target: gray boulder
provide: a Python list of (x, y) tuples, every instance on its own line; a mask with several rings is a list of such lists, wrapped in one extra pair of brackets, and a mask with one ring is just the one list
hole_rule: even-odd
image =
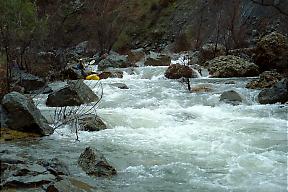
[(167, 55), (154, 52), (150, 52), (150, 53), (147, 57), (145, 62), (144, 63), (145, 66), (169, 66), (171, 63), (171, 57)]
[(260, 104), (273, 104), (278, 102), (282, 103), (286, 103), (288, 100), (288, 79), (286, 78), (284, 79), (283, 79), (270, 88), (269, 89), (265, 89), (260, 92), (258, 96), (258, 100)]
[(53, 128), (49, 126), (47, 120), (42, 116), (40, 112), (34, 104), (32, 100), (21, 94), (17, 92), (12, 92), (6, 95), (5, 95), (2, 101), (3, 108), (6, 110), (7, 114), (7, 119), (6, 123), (8, 127), (8, 128), (20, 131), (36, 133), (42, 136), (49, 135), (53, 133)]
[(110, 165), (102, 154), (98, 151), (90, 147), (87, 147), (83, 153), (80, 156), (78, 160), (78, 165), (89, 175), (95, 176), (98, 177), (109, 177), (117, 174), (116, 169)]
[(240, 94), (233, 90), (229, 90), (231, 91), (226, 91), (222, 93), (220, 97), (220, 101), (222, 101), (233, 105), (237, 105), (241, 103), (243, 101), (243, 97)]
[(80, 130), (85, 131), (98, 131), (102, 130), (107, 129), (107, 127), (106, 125), (99, 116), (95, 115), (87, 115), (85, 116), (80, 118), (79, 120)]
[(78, 80), (76, 81), (67, 81), (68, 85), (67, 85), (60, 89), (48, 95), (47, 102), (46, 100), (46, 105), (50, 107), (54, 107), (75, 106), (79, 106), (82, 104), (93, 102), (99, 100), (98, 96), (82, 81), (84, 80)]
[(243, 77), (258, 76), (259, 74), (259, 67), (255, 64), (245, 60), (242, 58), (236, 56), (230, 55), (226, 56), (221, 56), (213, 59), (205, 63), (211, 76), (214, 77), (226, 78), (229, 77)]
[(132, 67), (133, 65), (128, 61), (128, 57), (124, 55), (121, 55), (115, 52), (110, 53), (105, 59), (101, 60), (98, 65), (98, 70), (102, 71), (108, 68), (123, 68)]

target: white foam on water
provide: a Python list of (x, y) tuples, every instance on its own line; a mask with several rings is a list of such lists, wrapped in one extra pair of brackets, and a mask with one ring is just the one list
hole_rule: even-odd
[[(258, 92), (248, 90), (244, 88), (245, 83), (236, 79), (236, 85), (226, 85), (224, 80), (217, 79), (215, 83), (210, 83), (213, 90), (207, 93), (190, 93), (179, 82), (162, 78), (166, 67), (144, 67), (136, 69), (134, 75), (125, 74), (123, 79), (118, 78), (101, 80), (104, 92), (103, 99), (97, 109), (97, 114), (108, 124), (108, 129), (98, 132), (79, 132), (79, 138), (82, 144), (95, 146), (103, 150), (106, 156), (116, 166), (119, 173), (111, 185), (103, 181), (111, 191), (135, 191), (136, 187), (140, 191), (158, 190), (179, 191), (285, 191), (287, 186), (287, 117), (287, 106), (273, 105), (258, 105), (253, 99)], [(230, 86), (249, 98), (247, 102), (238, 106), (234, 106), (227, 104), (219, 103), (219, 95)], [(52, 137), (56, 139), (75, 139), (74, 134), (67, 126), (58, 130)], [(130, 89), (124, 90), (109, 85), (116, 82), (125, 83)], [(205, 83), (206, 79), (199, 79), (200, 82)], [(99, 89), (94, 88), (95, 93)], [(93, 87), (93, 83), (88, 85)]]

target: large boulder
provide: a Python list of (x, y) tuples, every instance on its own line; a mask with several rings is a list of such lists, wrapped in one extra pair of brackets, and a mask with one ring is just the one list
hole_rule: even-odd
[(88, 115), (81, 117), (79, 120), (80, 130), (84, 131), (88, 131), (90, 132), (94, 131), (98, 131), (102, 130), (107, 129), (107, 126), (102, 120), (99, 116), (95, 115)]
[(81, 106), (79, 105), (92, 102), (99, 100), (98, 96), (82, 81), (84, 80), (78, 80), (76, 81), (68, 81), (66, 86), (49, 94), (46, 103), (47, 106), (52, 107), (77, 106)]
[(282, 77), (278, 72), (274, 71), (266, 71), (260, 74), (260, 78), (256, 80), (252, 80), (251, 82), (247, 83), (246, 88), (254, 89), (258, 89), (269, 88), (276, 84), (276, 83), (282, 79)]
[(212, 77), (218, 77), (222, 78), (233, 77), (246, 77), (255, 76), (259, 75), (259, 67), (255, 64), (247, 61), (242, 58), (235, 56), (230, 55), (226, 56), (221, 56), (207, 62), (204, 64), (207, 66), (209, 73)]
[(119, 53), (113, 52), (106, 57), (106, 58), (101, 60), (98, 65), (98, 70), (102, 71), (108, 68), (125, 68), (134, 66), (128, 61), (128, 60), (127, 56), (118, 54)]
[(165, 72), (165, 77), (169, 79), (178, 79), (183, 77), (188, 78), (193, 78), (197, 77), (197, 74), (188, 66), (183, 65), (179, 64), (173, 64), (168, 67), (168, 68)]
[(231, 91), (226, 91), (221, 94), (220, 97), (220, 101), (235, 105), (236, 105), (240, 104), (243, 100), (243, 96), (240, 95), (240, 94), (233, 90), (229, 90)]
[(98, 151), (97, 150), (90, 147), (87, 147), (83, 153), (82, 152), (78, 160), (78, 165), (89, 175), (100, 177), (104, 176), (107, 177), (112, 176), (117, 174), (116, 169), (109, 164), (104, 156)]
[(145, 62), (144, 63), (145, 66), (169, 66), (171, 62), (171, 57), (167, 55), (153, 52), (150, 52), (150, 53), (147, 57)]
[(223, 45), (219, 44), (216, 44), (218, 45), (211, 43), (207, 43), (209, 44), (204, 44), (200, 49), (198, 58), (199, 64), (203, 64), (207, 61), (212, 60), (213, 58), (225, 55), (225, 47)]
[(282, 103), (286, 103), (288, 100), (288, 79), (286, 78), (284, 79), (283, 79), (277, 83), (272, 87), (268, 89), (265, 89), (260, 92), (258, 96), (258, 100), (260, 104), (273, 104), (278, 102)]
[(140, 61), (145, 58), (145, 54), (146, 55), (143, 48), (139, 48), (139, 49), (130, 50), (128, 53), (128, 61), (135, 64), (136, 63)]
[(255, 53), (255, 63), (261, 67), (259, 68), (263, 71), (267, 70), (276, 69), (280, 72), (281, 72), (288, 69), (288, 38), (285, 36), (279, 33), (275, 32), (272, 33), (267, 35), (261, 38), (259, 42), (257, 43), (257, 47)]
[(53, 133), (53, 128), (49, 126), (47, 120), (42, 116), (40, 112), (35, 105), (32, 100), (21, 94), (17, 92), (12, 92), (6, 95), (5, 95), (2, 101), (3, 108), (6, 110), (7, 114), (7, 119), (6, 123), (8, 127), (8, 128), (20, 131), (36, 133), (42, 136), (49, 135)]

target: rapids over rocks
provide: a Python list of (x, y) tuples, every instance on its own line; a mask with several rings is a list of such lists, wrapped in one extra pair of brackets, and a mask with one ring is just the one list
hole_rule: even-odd
[[(125, 73), (123, 79), (118, 78), (101, 80), (103, 87), (104, 95), (97, 108), (97, 113), (107, 124), (109, 128), (98, 132), (79, 132), (80, 142), (75, 141), (75, 135), (67, 126), (60, 128), (51, 136), (24, 145), (20, 142), (11, 144), (7, 143), (3, 147), (17, 151), (21, 151), (45, 158), (57, 157), (65, 162), (73, 175), (102, 191), (121, 192), (159, 192), (224, 191), (269, 191), (274, 192), (287, 191), (287, 105), (259, 105), (256, 100), (259, 91), (246, 89), (245, 85), (252, 78), (213, 79), (204, 77), (191, 80), (191, 87), (209, 87), (210, 91), (197, 93), (189, 93), (185, 85), (176, 80), (169, 80), (164, 77), (164, 73), (167, 67), (140, 67), (135, 68), (132, 75)], [(111, 178), (95, 178), (87, 176), (77, 165), (77, 159), (86, 146), (93, 146), (103, 153), (109, 162), (116, 168), (118, 175)], [(245, 97), (243, 104), (235, 106), (219, 102), (219, 98), (222, 92), (233, 89)], [(45, 106), (45, 98), (42, 96), (35, 98), (41, 111), (45, 114), (54, 111), (50, 108)], [(121, 89), (110, 85), (114, 83), (125, 83), (130, 89)], [(92, 87), (97, 81), (86, 81), (87, 85)]]

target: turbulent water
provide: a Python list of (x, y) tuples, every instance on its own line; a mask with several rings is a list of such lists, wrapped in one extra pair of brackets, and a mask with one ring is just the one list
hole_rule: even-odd
[[(68, 127), (61, 128), (51, 136), (26, 146), (21, 145), (21, 150), (48, 158), (55, 156), (65, 161), (69, 166), (72, 173), (83, 180), (103, 191), (120, 192), (180, 192), (203, 191), (271, 191), (275, 192), (287, 191), (287, 105), (259, 105), (256, 101), (256, 97), (259, 91), (244, 89), (245, 85), (250, 79), (214, 79), (204, 78), (192, 79), (192, 88), (207, 87), (212, 90), (205, 93), (189, 93), (185, 85), (178, 81), (164, 78), (165, 67), (145, 67), (134, 69), (134, 75), (125, 74), (123, 79), (113, 79), (101, 80), (104, 92), (102, 100), (98, 106), (97, 113), (107, 124), (109, 129), (98, 132), (79, 132), (80, 143), (75, 141), (75, 136)], [(87, 176), (77, 165), (77, 159), (86, 146), (92, 146), (102, 151), (108, 160), (118, 170), (118, 176), (106, 179), (95, 179)], [(221, 92), (234, 89), (245, 97), (243, 104), (235, 106), (218, 102)], [(53, 109), (45, 107), (43, 99), (35, 100), (40, 102), (39, 107), (44, 113)], [(126, 90), (110, 85), (117, 82), (124, 83), (130, 88)], [(99, 92), (98, 87), (94, 87), (95, 81), (88, 81), (88, 85), (94, 88), (94, 92)], [(11, 144), (10, 148), (18, 148)]]

